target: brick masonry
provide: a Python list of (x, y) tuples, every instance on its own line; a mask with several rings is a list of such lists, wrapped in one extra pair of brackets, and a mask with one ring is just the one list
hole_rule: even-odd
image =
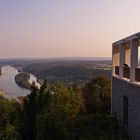
[[(122, 126), (126, 129), (127, 129), (129, 136), (131, 140), (140, 140), (140, 85), (138, 85), (131, 83), (128, 81), (121, 79), (120, 79), (116, 77), (112, 77), (112, 115), (115, 116)], [(126, 126), (122, 125), (124, 124), (124, 105), (123, 100), (124, 96), (128, 98), (128, 125)]]

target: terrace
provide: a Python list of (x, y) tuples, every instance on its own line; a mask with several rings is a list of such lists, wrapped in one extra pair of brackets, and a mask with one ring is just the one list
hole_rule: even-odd
[(117, 77), (121, 79), (129, 81), (131, 83), (135, 83), (139, 85), (140, 85), (140, 67), (138, 65), (138, 49), (140, 45), (140, 33), (137, 33), (133, 35), (118, 41), (112, 44), (112, 49), (113, 47), (112, 56), (113, 60), (112, 61), (112, 65), (113, 69), (112, 74), (114, 77)]

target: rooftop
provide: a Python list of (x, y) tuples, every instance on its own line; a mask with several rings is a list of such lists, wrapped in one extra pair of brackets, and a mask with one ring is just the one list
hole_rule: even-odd
[(131, 40), (140, 39), (140, 32), (137, 33), (132, 35), (117, 41), (112, 44), (114, 46), (124, 43), (125, 43)]

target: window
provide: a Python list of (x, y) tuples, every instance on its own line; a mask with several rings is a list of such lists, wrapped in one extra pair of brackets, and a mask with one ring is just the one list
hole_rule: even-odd
[(125, 127), (128, 127), (128, 97), (124, 96), (123, 99), (123, 123)]

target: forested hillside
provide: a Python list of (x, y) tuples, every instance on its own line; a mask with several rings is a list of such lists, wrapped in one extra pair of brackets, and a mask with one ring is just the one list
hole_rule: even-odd
[(0, 122), (0, 139), (3, 140), (65, 140), (127, 140), (125, 133), (120, 129), (118, 124), (114, 117), (110, 117), (111, 102), (110, 104), (111, 96), (111, 82), (109, 78), (103, 75), (101, 75), (94, 78), (83, 86), (77, 84), (67, 87), (60, 83), (58, 84), (49, 84), (46, 79), (40, 89), (37, 88), (33, 82), (31, 89), (31, 93), (25, 97), (23, 97), (20, 103), (15, 100), (11, 100), (0, 98), (0, 115), (1, 113)]
[(35, 75), (40, 79), (45, 79), (47, 78), (49, 83), (55, 83), (60, 82), (66, 85), (71, 85), (75, 83), (79, 83), (83, 84), (87, 82), (87, 81), (91, 79), (91, 77), (95, 77), (100, 74), (103, 74), (109, 77), (111, 77), (111, 65), (106, 62), (101, 61), (97, 62), (93, 61), (61, 61), (59, 62), (40, 63), (34, 63), (27, 66), (23, 68), (23, 71), (34, 74)]

